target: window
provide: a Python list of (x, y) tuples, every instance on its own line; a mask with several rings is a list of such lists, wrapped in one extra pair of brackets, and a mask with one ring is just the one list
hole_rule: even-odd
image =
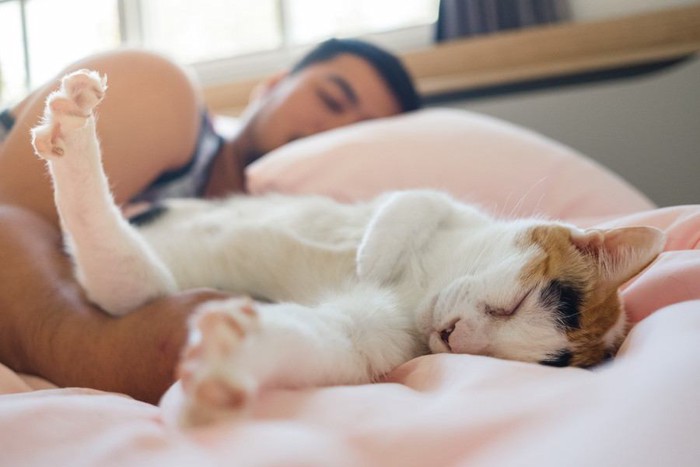
[(144, 0), (140, 2), (143, 28), (143, 45), (166, 53), (185, 63), (189, 63), (222, 58), (227, 56), (258, 52), (282, 47), (282, 39), (277, 8), (277, 1), (273, 0), (184, 0)]
[(267, 73), (289, 63), (312, 44), (329, 37), (369, 36), (378, 43), (395, 50), (427, 44), (433, 38), (430, 25), (436, 20), (438, 0), (263, 0), (90, 0), (0, 0), (0, 67), (0, 102), (16, 101), (30, 89), (54, 76), (66, 65), (84, 56), (121, 45), (138, 46), (160, 51), (183, 63), (192, 64), (204, 83)]
[(356, 36), (374, 32), (386, 31), (433, 22), (437, 11), (437, 2), (421, 0), (355, 0), (351, 2), (346, 0), (292, 0), (285, 2), (284, 15), (289, 42), (295, 45), (311, 43), (336, 35), (341, 36)]
[(67, 64), (84, 56), (119, 44), (119, 33), (115, 0), (60, 0), (33, 0), (25, 2), (29, 65), (29, 76), (39, 78), (44, 82)]

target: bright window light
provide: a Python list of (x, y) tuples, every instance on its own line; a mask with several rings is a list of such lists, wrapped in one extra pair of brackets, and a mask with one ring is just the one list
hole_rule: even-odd
[(32, 0), (26, 2), (26, 15), (29, 50), (29, 66), (32, 83), (36, 85), (45, 82), (54, 76), (67, 65), (85, 56), (120, 45), (119, 20), (116, 0)]
[(333, 36), (353, 36), (386, 31), (433, 22), (436, 18), (437, 1), (415, 0), (355, 0), (351, 2), (344, 0), (289, 0), (285, 1), (290, 42), (296, 45), (312, 43)]
[(276, 0), (143, 0), (141, 4), (143, 15), (143, 40), (146, 47), (164, 52), (182, 62), (189, 63), (263, 51), (281, 47), (282, 41)]
[(27, 80), (24, 63), (24, 51), (22, 46), (22, 39), (21, 18), (19, 4), (15, 2), (0, 3), (0, 44), (4, 44), (0, 49), (0, 102), (5, 101), (9, 102), (19, 100), (26, 91)]
[(0, 109), (52, 78), (65, 67), (83, 57), (123, 45), (142, 47), (163, 53), (184, 64), (192, 64), (204, 82), (269, 73), (274, 66), (283, 66), (314, 43), (333, 36), (343, 37), (372, 35), (374, 39), (386, 38), (393, 43), (415, 43), (418, 36), (422, 46), (425, 33), (416, 33), (416, 25), (425, 30), (436, 20), (438, 0), (114, 0), (0, 0), (0, 78)]

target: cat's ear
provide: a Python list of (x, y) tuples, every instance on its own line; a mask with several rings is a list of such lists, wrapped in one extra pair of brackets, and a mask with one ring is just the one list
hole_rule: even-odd
[(426, 190), (393, 193), (379, 206), (365, 231), (363, 238), (358, 249), (356, 265), (358, 277), (380, 283), (388, 283), (399, 277), (426, 246), (440, 225), (452, 212), (455, 201), (445, 194)]
[(622, 284), (637, 274), (662, 252), (665, 242), (665, 236), (663, 232), (655, 228), (649, 227), (626, 227), (605, 230), (601, 229), (590, 229), (583, 231), (572, 231), (571, 239), (574, 245), (582, 252), (593, 257), (597, 260), (599, 268), (604, 278), (616, 287)]

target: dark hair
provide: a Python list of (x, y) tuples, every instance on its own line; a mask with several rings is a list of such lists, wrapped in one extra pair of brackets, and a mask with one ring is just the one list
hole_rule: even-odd
[(330, 60), (341, 54), (352, 54), (365, 60), (379, 73), (398, 101), (403, 112), (415, 110), (421, 107), (421, 100), (416, 90), (411, 77), (399, 59), (389, 52), (373, 44), (355, 39), (340, 39), (334, 38), (322, 42), (301, 59), (292, 69), (290, 73), (295, 73), (315, 63)]

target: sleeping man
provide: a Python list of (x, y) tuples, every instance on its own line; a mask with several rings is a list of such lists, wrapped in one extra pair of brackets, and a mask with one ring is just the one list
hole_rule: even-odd
[[(141, 51), (117, 51), (84, 59), (58, 74), (87, 67), (108, 76), (110, 90), (99, 111), (98, 125), (105, 166), (117, 204), (187, 196), (218, 197), (245, 190), (244, 167), (266, 153), (296, 139), (365, 120), (386, 117), (416, 109), (421, 105), (410, 76), (396, 57), (368, 43), (352, 40), (329, 40), (315, 48), (289, 71), (270, 78), (255, 91), (234, 137), (225, 141), (215, 133), (197, 90), (184, 70), (162, 57)], [(87, 301), (73, 277), (70, 263), (63, 252), (57, 216), (44, 164), (34, 156), (28, 131), (39, 121), (47, 95), (57, 88), (56, 80), (27, 97), (14, 108), (1, 113), (0, 150), (0, 362), (18, 372), (39, 375), (61, 386), (79, 386), (121, 392), (154, 403), (173, 381), (173, 370), (186, 335), (185, 323), (192, 310), (203, 301), (225, 296), (215, 290), (191, 290), (151, 302), (120, 320), (112, 319)]]

